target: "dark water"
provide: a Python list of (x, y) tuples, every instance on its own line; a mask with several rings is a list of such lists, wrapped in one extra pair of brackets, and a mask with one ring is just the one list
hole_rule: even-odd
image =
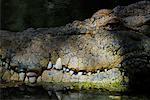
[(150, 96), (147, 94), (126, 94), (112, 93), (96, 91), (82, 91), (64, 90), (56, 90), (58, 91), (52, 90), (45, 90), (42, 86), (34, 87), (24, 86), (22, 86), (18, 88), (6, 88), (0, 89), (0, 100), (150, 100)]

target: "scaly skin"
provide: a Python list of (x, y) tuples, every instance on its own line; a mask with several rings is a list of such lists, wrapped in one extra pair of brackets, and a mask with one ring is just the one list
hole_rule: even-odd
[[(149, 37), (139, 33), (133, 32), (125, 28), (120, 19), (113, 14), (110, 13), (109, 16), (107, 14), (102, 17), (93, 19), (91, 18), (84, 21), (76, 21), (71, 24), (67, 24), (66, 26), (54, 28), (44, 29), (29, 29), (22, 32), (14, 33), (6, 31), (1, 31), (0, 36), (1, 43), (0, 48), (0, 52), (3, 57), (11, 57), (11, 67), (18, 66), (19, 68), (23, 68), (27, 69), (27, 72), (34, 71), (42, 77), (42, 81), (51, 82), (58, 82), (62, 83), (67, 82), (73, 83), (72, 82), (92, 84), (88, 87), (92, 87), (96, 83), (102, 85), (97, 85), (97, 88), (102, 88), (107, 89), (113, 91), (121, 91), (128, 87), (122, 84), (127, 83), (129, 78), (133, 86), (132, 81), (141, 81), (142, 79), (138, 80), (134, 78), (134, 74), (139, 73), (143, 73), (144, 70), (146, 70), (144, 76), (147, 75), (150, 70), (150, 41)], [(61, 58), (62, 64), (74, 73), (70, 75), (70, 72), (65, 71), (63, 73), (63, 69), (57, 70), (58, 69), (46, 70), (49, 60), (54, 64), (58, 58)], [(79, 72), (85, 72), (85, 75), (80, 75)], [(90, 75), (87, 73), (92, 73)]]

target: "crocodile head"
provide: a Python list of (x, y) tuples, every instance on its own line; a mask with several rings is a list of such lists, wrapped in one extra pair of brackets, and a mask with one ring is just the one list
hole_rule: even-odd
[[(2, 32), (0, 37), (1, 43), (0, 51), (1, 49), (7, 54), (10, 49), (15, 52), (9, 52), (8, 55), (14, 54), (11, 56), (11, 66), (25, 67), (27, 72), (34, 71), (34, 73), (41, 73), (35, 75), (41, 75), (43, 81), (50, 82), (58, 82), (63, 83), (72, 82), (80, 84), (81, 83), (89, 83), (92, 85), (84, 84), (85, 87), (89, 87), (94, 85), (98, 88), (112, 89), (115, 90), (125, 88), (123, 83), (128, 82), (128, 78), (134, 85), (134, 81), (139, 82), (144, 78), (137, 79), (137, 76), (140, 75), (148, 76), (149, 74), (150, 66), (149, 68), (150, 63), (149, 59), (150, 55), (150, 41), (149, 37), (139, 33), (134, 32), (130, 30), (123, 30), (119, 29), (115, 30), (106, 30), (104, 27), (109, 23), (110, 27), (112, 24), (111, 23), (116, 24), (118, 18), (110, 11), (104, 10), (98, 12), (91, 18), (84, 21), (76, 21), (71, 24), (66, 25), (61, 27), (51, 28), (44, 30), (36, 29), (26, 30), (22, 32), (13, 33), (6, 31)], [(50, 67), (47, 68), (48, 64)], [(92, 36), (89, 34), (93, 34)]]

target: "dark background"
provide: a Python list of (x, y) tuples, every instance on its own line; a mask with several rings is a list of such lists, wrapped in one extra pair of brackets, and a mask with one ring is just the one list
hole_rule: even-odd
[(30, 27), (36, 28), (41, 27), (50, 27), (61, 26), (66, 24), (75, 20), (83, 20), (87, 18), (92, 16), (92, 14), (96, 12), (98, 10), (104, 8), (113, 8), (118, 5), (127, 5), (141, 0), (0, 0), (1, 6), (1, 12), (0, 10), (1, 16), (1, 29), (5, 30), (16, 31), (21, 31)]

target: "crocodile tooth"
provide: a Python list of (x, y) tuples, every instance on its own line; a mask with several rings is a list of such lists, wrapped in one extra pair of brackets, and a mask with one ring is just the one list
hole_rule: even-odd
[(118, 67), (121, 67), (121, 64), (119, 64)]
[(97, 70), (97, 73), (100, 73), (100, 70)]
[(47, 69), (51, 69), (52, 68), (52, 64), (50, 60), (47, 67)]
[(74, 72), (75, 71), (71, 70), (68, 72), (72, 75)]
[(104, 69), (105, 73), (107, 70), (108, 69)]
[(62, 69), (62, 65), (61, 58), (58, 58), (54, 67), (57, 69)]
[(64, 66), (63, 69), (64, 73), (66, 70), (66, 68)]
[(6, 65), (5, 64), (5, 62), (2, 62), (2, 66)]
[(89, 72), (86, 74), (90, 76), (90, 75), (93, 73)]
[(29, 72), (25, 75), (27, 75), (27, 77), (35, 77), (33, 76), (37, 77), (37, 74), (34, 72)]
[(86, 75), (88, 73), (85, 71), (84, 70), (83, 75)]
[(66, 72), (69, 72), (71, 70), (68, 68), (66, 68)]
[(82, 72), (78, 72), (78, 74), (76, 75), (80, 76), (84, 73)]
[(32, 83), (36, 83), (37, 79), (35, 76), (33, 77), (28, 77), (29, 82)]
[(27, 75), (28, 79), (30, 83), (35, 83), (37, 79), (37, 75), (38, 76), (35, 72), (28, 72)]
[(25, 83), (28, 83), (28, 77), (26, 75), (24, 82), (25, 80)]
[(19, 80), (24, 81), (25, 77), (25, 72), (20, 72), (19, 75)]

